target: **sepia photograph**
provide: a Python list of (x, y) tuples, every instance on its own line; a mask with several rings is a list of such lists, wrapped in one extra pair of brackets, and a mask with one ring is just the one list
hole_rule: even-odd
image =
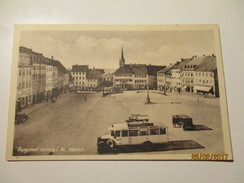
[(224, 77), (219, 30), (218, 25), (76, 25), (37, 25), (15, 25), (14, 36), (13, 61), (11, 74), (11, 90), (8, 127), (8, 134), (6, 160), (156, 160), (233, 161), (230, 136)]

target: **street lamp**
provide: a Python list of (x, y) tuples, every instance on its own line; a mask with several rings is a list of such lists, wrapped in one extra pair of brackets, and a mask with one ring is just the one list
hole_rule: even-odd
[(149, 95), (149, 84), (147, 84), (147, 93), (146, 104), (150, 104), (151, 103)]

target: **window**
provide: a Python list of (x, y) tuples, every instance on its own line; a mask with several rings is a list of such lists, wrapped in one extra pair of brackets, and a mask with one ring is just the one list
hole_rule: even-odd
[(120, 137), (120, 131), (115, 131), (115, 137)]
[(25, 70), (23, 70), (23, 75), (25, 75)]
[(145, 128), (141, 128), (140, 131), (140, 135), (142, 136), (149, 135), (149, 129)]
[(114, 136), (114, 131), (111, 131), (111, 136)]
[(26, 104), (25, 103), (25, 98), (22, 98), (22, 105)]
[(21, 75), (21, 70), (19, 70), (19, 75)]
[(204, 76), (204, 73), (202, 73), (202, 76)]
[(160, 134), (166, 134), (166, 129), (164, 128), (160, 128)]
[(150, 129), (150, 135), (158, 135), (159, 133), (159, 129)]
[(138, 130), (129, 130), (129, 136), (138, 136)]

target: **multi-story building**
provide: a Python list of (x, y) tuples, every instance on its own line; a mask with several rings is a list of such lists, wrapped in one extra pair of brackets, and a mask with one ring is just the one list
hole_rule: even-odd
[(192, 58), (184, 59), (182, 57), (181, 61), (178, 62), (172, 67), (171, 72), (171, 87), (172, 91), (175, 91), (180, 92), (182, 87), (181, 84), (181, 69), (192, 60)]
[[(60, 87), (69, 86), (69, 74), (67, 71), (59, 61), (55, 61), (51, 59), (46, 58), (40, 53), (35, 52), (25, 47), (19, 47), (19, 61), (18, 66), (19, 72), (18, 77), (17, 98), (16, 109), (18, 112), (21, 108), (34, 103), (40, 102), (44, 99), (50, 99), (53, 95), (57, 95), (57, 88)], [(61, 75), (59, 75), (59, 70), (57, 69), (62, 67), (63, 70), (66, 70), (66, 73), (62, 75), (63, 81), (59, 82)], [(58, 66), (56, 65), (58, 62)]]
[(172, 76), (171, 70), (174, 66), (176, 64), (171, 64), (171, 65), (162, 69), (157, 72), (157, 89), (160, 91), (164, 91), (164, 93), (167, 91), (171, 91), (171, 84), (172, 80), (171, 79), (171, 74)]
[(157, 71), (165, 67), (166, 66), (160, 66), (141, 64), (125, 64), (125, 60), (122, 48), (121, 57), (119, 60), (119, 69), (116, 70), (113, 75), (113, 86), (119, 88), (123, 90), (136, 89), (145, 89), (149, 88), (152, 89), (156, 89), (157, 85)]
[(197, 67), (197, 66), (201, 64), (206, 57), (207, 56), (202, 56), (200, 57), (194, 56), (191, 61), (184, 65), (181, 71), (181, 82), (182, 90), (184, 90), (188, 92), (193, 92), (194, 82), (194, 71)]
[(71, 74), (72, 76), (74, 86), (76, 90), (96, 90), (98, 87), (99, 81), (99, 77), (96, 73), (95, 74), (93, 69), (89, 69), (88, 66), (89, 65), (77, 65), (77, 64), (72, 66)]
[(33, 75), (32, 80), (33, 86), (32, 84), (33, 99), (33, 103), (41, 102), (45, 97), (46, 83), (46, 65), (44, 56), (41, 54), (33, 52), (30, 53), (32, 59), (33, 69)]
[(195, 69), (194, 78), (194, 93), (210, 94), (211, 95), (217, 97), (219, 97), (218, 77), (217, 73), (216, 58), (213, 54), (212, 56), (207, 56), (199, 66)]
[(54, 81), (53, 76), (53, 66), (51, 64), (47, 64), (49, 65), (46, 65), (46, 89), (45, 96), (46, 100), (48, 100), (52, 97), (53, 83), (53, 79)]
[(17, 83), (18, 81), (17, 88), (17, 97), (16, 110), (19, 111), (24, 107), (27, 106), (32, 103), (32, 76), (33, 70), (32, 72), (33, 67), (29, 53), (30, 50), (20, 47), (19, 49), (19, 53), (18, 72), (19, 72), (18, 75)]

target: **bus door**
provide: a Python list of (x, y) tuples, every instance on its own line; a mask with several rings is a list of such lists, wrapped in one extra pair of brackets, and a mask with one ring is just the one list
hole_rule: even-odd
[(123, 130), (121, 131), (121, 135), (120, 144), (123, 145), (130, 145), (131, 143), (131, 137), (129, 137), (129, 133), (128, 130)]

